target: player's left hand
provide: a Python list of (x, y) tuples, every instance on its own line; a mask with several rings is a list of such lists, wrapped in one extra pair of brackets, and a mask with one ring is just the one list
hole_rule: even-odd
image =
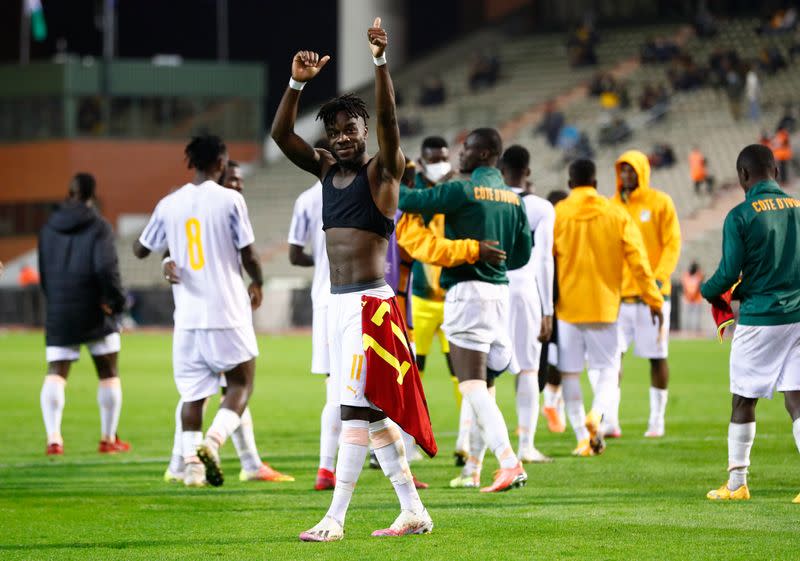
[(262, 286), (252, 281), (248, 287), (248, 293), (250, 298), (251, 306), (252, 310), (257, 310), (261, 306), (263, 298)]
[(538, 338), (538, 342), (545, 343), (549, 341), (552, 335), (553, 327), (553, 316), (543, 316), (542, 318), (540, 332)]
[(373, 57), (378, 58), (383, 55), (388, 44), (388, 37), (385, 29), (381, 28), (381, 18), (376, 16), (372, 27), (368, 29), (368, 40)]
[(113, 315), (113, 311), (108, 304), (104, 303), (101, 303), (100, 307), (104, 314), (108, 316), (112, 316)]

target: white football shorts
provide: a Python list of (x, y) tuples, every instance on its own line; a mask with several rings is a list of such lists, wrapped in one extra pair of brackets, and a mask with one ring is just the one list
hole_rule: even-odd
[(173, 337), (173, 371), (176, 385), (183, 401), (189, 402), (204, 399), (219, 392), (223, 378), (221, 374), (258, 356), (258, 346), (252, 324), (243, 327), (222, 329), (175, 329)]
[(520, 369), (538, 371), (539, 367), (542, 345), (538, 339), (541, 327), (542, 317), (541, 303), (536, 286), (532, 285), (523, 290), (510, 288), (510, 324), (509, 331), (516, 360)]
[[(119, 352), (121, 348), (121, 340), (119, 332), (114, 332), (99, 340), (93, 341), (86, 343), (89, 353), (93, 356), (101, 356)], [(72, 346), (46, 346), (46, 359), (48, 363), (53, 362), (66, 361), (73, 362), (78, 360), (80, 355), (80, 345)]]
[(585, 365), (590, 369), (601, 369), (614, 368), (619, 369), (620, 365), (619, 336), (617, 323), (588, 323), (574, 324), (558, 319), (558, 369), (563, 373), (582, 373)]
[(330, 374), (330, 369), (329, 346), (327, 333), (328, 327), (327, 322), (328, 308), (326, 305), (313, 308), (312, 316), (312, 355), (311, 372), (315, 374)]
[(662, 310), (664, 321), (662, 326), (654, 324), (649, 307), (643, 303), (622, 303), (618, 319), (621, 353), (627, 352), (633, 343), (636, 356), (648, 359), (660, 359), (667, 358), (670, 323), (671, 301), (665, 301)]
[(800, 322), (782, 325), (770, 326), (759, 326), (737, 325), (735, 330), (730, 353), (730, 391), (734, 394), (750, 398), (771, 398), (775, 391), (783, 392), (800, 390)]
[(501, 372), (511, 367), (515, 375), (519, 371), (512, 366), (513, 353), (511, 340), (508, 333), (509, 317), (509, 289), (507, 285), (494, 284), (478, 281), (464, 281), (456, 284), (448, 290), (445, 298), (444, 321), (442, 328), (449, 342), (463, 348), (488, 354), (487, 364), (489, 369)]

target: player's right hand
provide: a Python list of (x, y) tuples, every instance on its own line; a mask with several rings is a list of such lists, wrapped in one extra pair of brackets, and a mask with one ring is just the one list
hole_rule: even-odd
[(318, 53), (311, 51), (300, 51), (293, 57), (291, 75), (294, 80), (301, 82), (305, 82), (314, 78), (327, 63), (331, 58), (328, 54), (320, 58)]
[(551, 315), (542, 316), (540, 331), (538, 338), (538, 342), (545, 343), (551, 340), (552, 335), (553, 327), (553, 316)]
[(162, 271), (166, 280), (171, 284), (178, 284), (180, 281), (177, 266), (175, 261), (170, 261), (165, 262), (163, 266)]
[(263, 293), (261, 285), (252, 281), (248, 287), (248, 293), (250, 298), (251, 306), (252, 310), (257, 310), (261, 306), (263, 299)]
[(479, 260), (494, 265), (500, 265), (506, 260), (506, 252), (503, 250), (498, 248), (499, 241), (493, 240), (484, 240), (479, 243)]

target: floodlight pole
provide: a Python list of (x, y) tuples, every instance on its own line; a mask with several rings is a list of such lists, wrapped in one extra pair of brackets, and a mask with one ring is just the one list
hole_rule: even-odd
[(19, 61), (21, 65), (27, 65), (30, 61), (30, 43), (31, 23), (27, 8), (27, 0), (21, 0), (21, 13), (19, 55)]
[(228, 0), (217, 0), (216, 6), (217, 34), (217, 59), (220, 61), (227, 61), (229, 57), (229, 34), (228, 4)]

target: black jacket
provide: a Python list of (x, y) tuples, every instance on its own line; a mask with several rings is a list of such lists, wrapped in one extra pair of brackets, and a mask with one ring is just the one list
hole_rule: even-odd
[(125, 300), (120, 278), (118, 259), (114, 245), (112, 229), (94, 208), (78, 202), (68, 201), (53, 213), (41, 231), (38, 245), (40, 280), (47, 302), (46, 327), (46, 343), (50, 346), (68, 346), (98, 340), (118, 330), (115, 320), (102, 311), (101, 304), (107, 304), (115, 314), (122, 312)]

